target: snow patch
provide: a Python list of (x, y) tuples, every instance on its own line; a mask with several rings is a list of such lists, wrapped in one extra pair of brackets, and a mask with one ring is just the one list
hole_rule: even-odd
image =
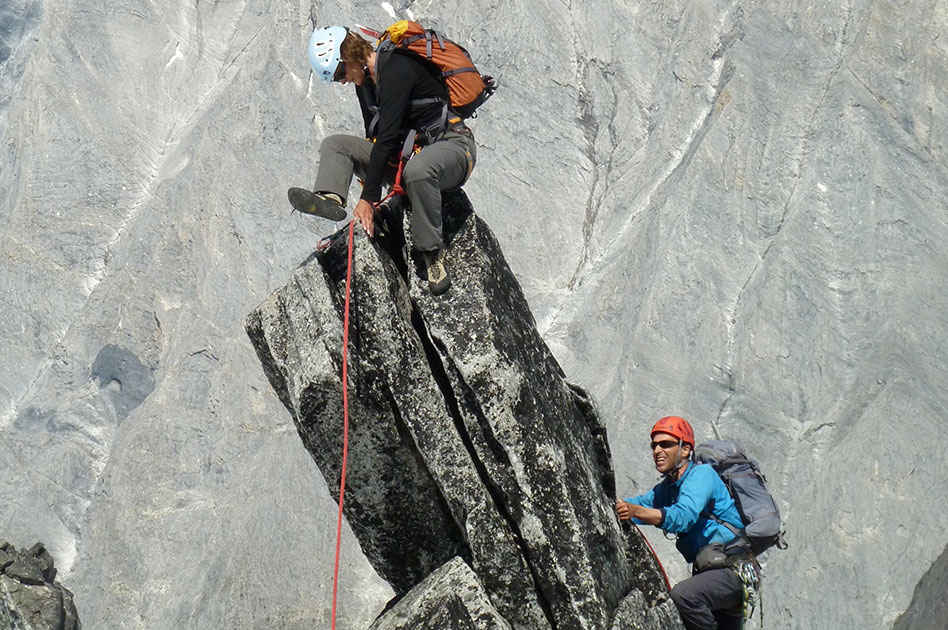
[(94, 276), (83, 276), (81, 280), (81, 289), (83, 297), (89, 297), (104, 277), (106, 270), (106, 266), (104, 261), (96, 261), (96, 272)]
[(70, 533), (67, 541), (57, 546), (54, 557), (60, 580), (68, 576), (75, 565), (78, 556), (77, 541), (76, 537)]
[(0, 430), (6, 429), (10, 425), (16, 414), (16, 408), (12, 396), (11, 396), (5, 400), (5, 408), (0, 411)]
[(176, 60), (185, 58), (180, 48), (180, 42), (176, 46), (174, 54), (165, 65), (165, 69), (171, 66)]
[[(401, 18), (398, 17), (394, 8), (389, 2), (382, 2), (380, 5), (383, 10), (387, 12), (390, 17), (394, 20), (398, 20)], [(416, 21), (415, 15), (410, 8), (407, 8), (403, 11), (409, 20)]]
[(305, 87), (305, 83), (302, 78), (297, 75), (296, 73), (290, 72), (290, 76), (297, 90), (301, 90)]

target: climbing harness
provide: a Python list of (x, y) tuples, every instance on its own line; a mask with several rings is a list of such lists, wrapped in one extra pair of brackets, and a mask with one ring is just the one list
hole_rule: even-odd
[(422, 147), (416, 143), (417, 134), (415, 130), (410, 130), (403, 145), (398, 157), (398, 165), (393, 183), (387, 195), (378, 202), (373, 204), (374, 220), (378, 224), (379, 234), (383, 235), (391, 231), (385, 214), (392, 211), (396, 208), (394, 201), (389, 202), (395, 197), (405, 197), (407, 193), (402, 184), (403, 171), (409, 160), (420, 151)]
[[(741, 583), (742, 593), (741, 613), (745, 622), (752, 618), (754, 612), (760, 603), (761, 583), (761, 568), (753, 554), (748, 551), (739, 551), (735, 553), (736, 549), (746, 549), (748, 544), (742, 541), (739, 547), (729, 547), (723, 543), (711, 543), (700, 550), (693, 564), (693, 576), (708, 571), (726, 569), (731, 571), (737, 576)], [(763, 612), (761, 604), (761, 629)], [(734, 611), (736, 614), (738, 606), (734, 605)]]
[(407, 194), (402, 185), (402, 177), (405, 166), (414, 154), (422, 149), (415, 143), (417, 133), (413, 128), (407, 135), (400, 154), (398, 167), (394, 182), (387, 196), (375, 205), (377, 208), (394, 196), (401, 196)]
[(343, 447), (341, 467), (335, 554), (332, 598), (331, 621), (331, 630), (335, 630), (336, 620), (338, 581), (340, 562), (340, 550), (348, 447), (348, 432), (349, 416), (348, 412), (347, 359), (351, 289), (354, 225), (354, 220), (349, 225), (346, 285), (342, 355), (342, 387), (343, 409)]

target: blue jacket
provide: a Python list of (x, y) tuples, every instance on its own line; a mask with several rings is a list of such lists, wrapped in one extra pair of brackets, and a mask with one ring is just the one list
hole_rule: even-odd
[(672, 483), (665, 479), (646, 493), (624, 500), (629, 503), (662, 510), (663, 517), (658, 526), (667, 532), (678, 534), (676, 546), (687, 562), (693, 562), (699, 550), (712, 542), (731, 542), (736, 536), (728, 528), (699, 514), (706, 511), (738, 528), (744, 528), (734, 501), (723, 482), (711, 466), (691, 462), (680, 479)]

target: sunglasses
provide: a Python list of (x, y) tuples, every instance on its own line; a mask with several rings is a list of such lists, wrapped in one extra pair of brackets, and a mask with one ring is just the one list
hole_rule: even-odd
[(331, 81), (337, 82), (341, 82), (345, 78), (346, 70), (346, 65), (344, 61), (340, 60), (334, 73)]
[(679, 442), (672, 440), (665, 440), (658, 442), (651, 442), (651, 449), (654, 450), (657, 446), (664, 450), (670, 449), (676, 446), (678, 446)]

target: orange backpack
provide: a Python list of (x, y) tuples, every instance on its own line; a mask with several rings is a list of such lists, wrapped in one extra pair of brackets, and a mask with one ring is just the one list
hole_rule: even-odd
[(377, 54), (382, 54), (390, 50), (401, 49), (410, 51), (424, 58), (438, 67), (449, 93), (451, 110), (464, 119), (475, 115), (475, 110), (487, 100), (496, 89), (497, 85), (493, 78), (479, 73), (466, 49), (432, 29), (427, 29), (417, 22), (403, 20), (394, 24), (380, 34), (359, 27), (364, 32), (371, 33), (378, 38)]

